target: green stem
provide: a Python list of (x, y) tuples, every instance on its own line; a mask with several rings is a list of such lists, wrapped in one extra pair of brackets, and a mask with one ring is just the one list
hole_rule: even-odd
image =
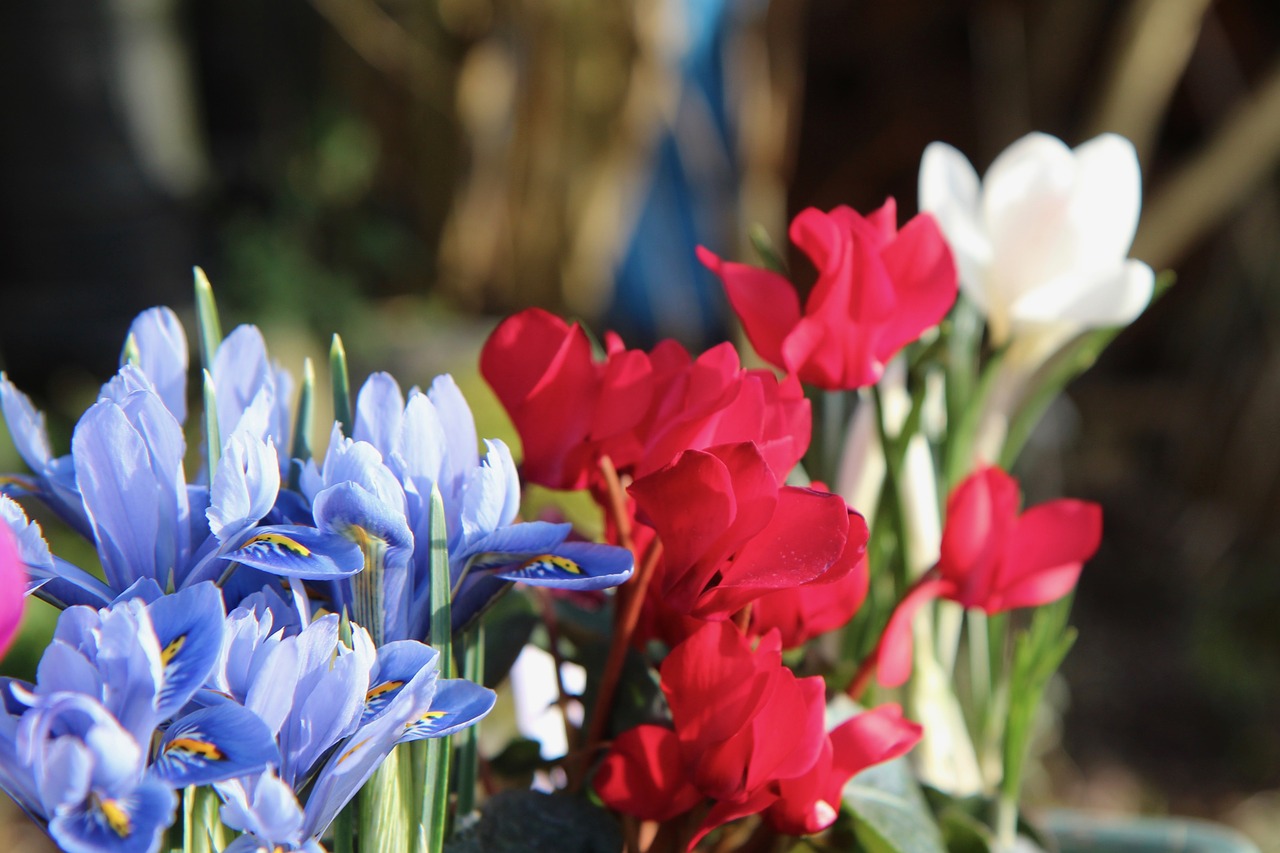
[(910, 547), (904, 512), (900, 482), (901, 457), (897, 450), (895, 442), (888, 432), (887, 415), (882, 394), (879, 386), (872, 386), (871, 390), (876, 410), (876, 424), (885, 462), (885, 478), (878, 516), (883, 519), (886, 510), (891, 513), (894, 527), (893, 531), (897, 541), (897, 559), (894, 563), (895, 593), (899, 598), (911, 580), (907, 576), (911, 564), (909, 551)]
[[(461, 817), (469, 814), (475, 809), (475, 795), (478, 778), (478, 765), (479, 761), (478, 744), (479, 724), (469, 727), (463, 734), (458, 756), (457, 789), (457, 812)], [(468, 631), (464, 647), (463, 668), (462, 677), (477, 684), (484, 684), (484, 622), (478, 622)]]

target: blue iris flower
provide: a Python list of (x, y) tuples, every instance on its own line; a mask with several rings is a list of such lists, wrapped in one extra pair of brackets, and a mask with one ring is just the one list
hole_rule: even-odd
[[(271, 729), (277, 739), (281, 760), (275, 769), (219, 783), (216, 787), (224, 802), (222, 821), (246, 834), (235, 843), (237, 851), (274, 848), (316, 850), (319, 837), (397, 744), (427, 737), (443, 737), (475, 723), (489, 712), (496, 698), (492, 691), (467, 681), (437, 678), (437, 652), (422, 643), (396, 640), (376, 649), (367, 631), (352, 624), (349, 642), (342, 642), (340, 618), (329, 613), (300, 629), (277, 629), (273, 613), (259, 600), (230, 614), (227, 635), (219, 666), (198, 701), (246, 706)], [(296, 792), (308, 791), (302, 805)]]
[(451, 376), (438, 376), (425, 394), (414, 387), (406, 401), (392, 376), (376, 372), (366, 381), (357, 398), (354, 437), (377, 449), (404, 490), (408, 524), (414, 535), (409, 636), (422, 638), (429, 632), (430, 558), (429, 524), (432, 488), (439, 489), (444, 505), (453, 596), (452, 617), (455, 631), (469, 625), (511, 581), (581, 590), (603, 589), (624, 582), (632, 570), (632, 556), (624, 548), (568, 541), (571, 525), (536, 522), (516, 523), (520, 500), (519, 479), (510, 451), (501, 440), (486, 440), (482, 458), (472, 412)]
[[(219, 347), (214, 374), (224, 380), (217, 393), (224, 440), (210, 488), (186, 483), (182, 421), (186, 416), (186, 337), (171, 310), (151, 309), (135, 320), (125, 346), (126, 362), (75, 426), (70, 454), (53, 460), (41, 413), (8, 380), (0, 376), (0, 402), (15, 443), (35, 474), (29, 478), (5, 478), (4, 492), (37, 496), (96, 545), (106, 582), (49, 554), (43, 545), (24, 548), (33, 591), (61, 608), (77, 605), (104, 607), (140, 579), (150, 579), (165, 589), (181, 589), (206, 580), (226, 580), (230, 552), (249, 556), (262, 551), (301, 553), (309, 558), (268, 565), (272, 574), (311, 579), (350, 575), (365, 565), (360, 550), (348, 540), (310, 525), (261, 525), (279, 499), (282, 462), (276, 448), (288, 431), (287, 392), (292, 379), (268, 362), (260, 333), (251, 327), (239, 327)], [(245, 572), (229, 590), (233, 602), (272, 581), (269, 576)], [(13, 528), (27, 529), (26, 515), (5, 503), (0, 512)]]
[(7, 679), (0, 682), (0, 786), (26, 811), (44, 825), (62, 849), (76, 853), (155, 853), (164, 830), (173, 820), (175, 789), (259, 773), (280, 760), (269, 728), (251, 710), (232, 704), (201, 708), (190, 703), (216, 665), (225, 639), (221, 593), (211, 584), (202, 584), (166, 597), (124, 599), (107, 608), (72, 607), (61, 613), (52, 642), (42, 657), (34, 686)]

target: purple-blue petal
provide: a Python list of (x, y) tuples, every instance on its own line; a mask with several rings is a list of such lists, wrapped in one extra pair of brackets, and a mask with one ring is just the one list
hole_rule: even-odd
[(429, 710), (410, 721), (398, 742), (404, 743), (415, 740), (443, 737), (473, 725), (489, 713), (496, 702), (496, 695), (492, 690), (464, 679), (440, 679), (437, 684), (436, 691)]
[(179, 711), (204, 683), (217, 663), (225, 631), (225, 614), (221, 591), (211, 583), (202, 583), (162, 597), (149, 605), (148, 610), (160, 648), (163, 679), (157, 702), (157, 714), (163, 719)]
[(261, 772), (269, 766), (279, 765), (280, 757), (273, 735), (264, 722), (250, 710), (234, 703), (227, 703), (193, 712), (174, 722), (165, 733), (149, 771), (154, 777), (175, 788), (191, 785), (202, 785)]
[(179, 423), (186, 422), (186, 391), (189, 356), (188, 342), (183, 328), (176, 314), (168, 307), (155, 307), (142, 312), (133, 322), (128, 333), (133, 339), (139, 358), (139, 366), (152, 383), (165, 405)]
[(254, 528), (250, 537), (235, 550), (224, 554), (223, 558), (272, 574), (305, 579), (321, 579), (350, 576), (364, 567), (364, 556), (359, 547), (344, 536), (300, 525), (275, 525)]
[(67, 810), (50, 820), (49, 832), (62, 850), (68, 853), (157, 853), (164, 830), (172, 823), (176, 801), (175, 795), (168, 787), (156, 781), (144, 781), (135, 788), (118, 796), (97, 796), (89, 798), (77, 808)]

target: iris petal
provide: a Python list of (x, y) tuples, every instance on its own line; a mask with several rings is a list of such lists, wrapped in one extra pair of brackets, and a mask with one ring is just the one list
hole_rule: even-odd
[(260, 772), (268, 766), (280, 764), (280, 756), (272, 734), (261, 720), (251, 711), (232, 702), (189, 713), (169, 727), (161, 743), (150, 769), (152, 775), (174, 788), (206, 784)]
[(349, 576), (361, 570), (364, 564), (363, 555), (359, 547), (341, 535), (299, 525), (278, 525), (254, 528), (251, 535), (239, 548), (224, 555), (224, 559), (237, 562), (272, 574), (305, 579), (324, 579)]

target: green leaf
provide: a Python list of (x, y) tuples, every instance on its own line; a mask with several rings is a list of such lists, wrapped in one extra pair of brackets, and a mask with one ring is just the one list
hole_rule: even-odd
[[(430, 604), (431, 610), (430, 643), (439, 653), (439, 670), (441, 677), (450, 677), (452, 673), (451, 647), (452, 641), (450, 576), (443, 497), (434, 485), (431, 496), (429, 533), (430, 555)], [(448, 816), (449, 768), (451, 757), (451, 737), (428, 739), (425, 749), (425, 775), (421, 800), (417, 850), (429, 853), (440, 853), (444, 846)]]
[[(1092, 330), (1084, 333), (1069, 342), (1036, 372), (1029, 384), (1029, 389), (1011, 422), (1001, 454), (1000, 465), (1008, 471), (1017, 459), (1025, 443), (1049, 406), (1068, 384), (1092, 367), (1101, 354), (1126, 327), (1121, 326)], [(1163, 296), (1174, 284), (1177, 275), (1172, 271), (1166, 270), (1158, 275), (1155, 282), (1151, 304)]]
[(334, 333), (331, 344), (330, 357), (334, 418), (339, 424), (343, 435), (350, 437), (353, 426), (349, 376), (346, 353), (341, 337)]
[(759, 222), (750, 227), (748, 236), (764, 267), (776, 273), (787, 276), (788, 272), (781, 254), (778, 250), (764, 226)]
[(495, 688), (505, 679), (536, 627), (541, 621), (527, 592), (517, 589), (506, 595), (500, 596), (483, 617), (484, 630), (485, 686)]
[(297, 415), (290, 453), (289, 487), (297, 490), (303, 465), (312, 457), (314, 442), (314, 404), (315, 370), (312, 358), (304, 359), (302, 380), (298, 403)]
[[(457, 777), (457, 813), (461, 816), (470, 815), (475, 807), (475, 792), (477, 784), (479, 759), (478, 740), (480, 724), (476, 723), (461, 733), (462, 743), (459, 749)], [(485, 678), (485, 623), (481, 621), (466, 632), (463, 654), (462, 677), (474, 683), (483, 685)]]
[(358, 793), (358, 813), (360, 853), (401, 853), (410, 834), (409, 805), (401, 778), (400, 762), (409, 752), (401, 747), (395, 747)]
[(990, 853), (994, 844), (994, 838), (992, 832), (982, 821), (958, 808), (948, 808), (939, 815), (939, 826), (948, 853)]
[(899, 759), (869, 768), (856, 776), (846, 785), (843, 795), (844, 804), (852, 812), (855, 832), (860, 843), (871, 853), (946, 853), (944, 841), (906, 759)]
[(482, 808), (480, 820), (445, 846), (446, 853), (615, 853), (622, 849), (622, 835), (617, 821), (611, 814), (582, 797), (566, 795), (551, 795), (522, 790), (501, 792), (490, 798)]
[(214, 365), (216, 353), (222, 339), (219, 317), (210, 282), (202, 268), (197, 266), (193, 268), (194, 278), (195, 302), (202, 366), (207, 371), (211, 371)]

